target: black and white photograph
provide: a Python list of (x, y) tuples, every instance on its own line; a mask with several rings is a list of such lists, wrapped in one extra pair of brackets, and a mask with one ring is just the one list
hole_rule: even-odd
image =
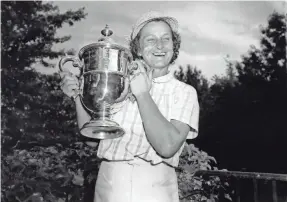
[(287, 202), (287, 78), (286, 51), (287, 1), (281, 1), (48, 1), (1, 1), (1, 201), (6, 202)]

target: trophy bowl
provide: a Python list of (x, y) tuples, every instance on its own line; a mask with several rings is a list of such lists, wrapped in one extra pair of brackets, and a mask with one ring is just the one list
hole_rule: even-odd
[(97, 43), (93, 43), (83, 47), (79, 52), (78, 57), (70, 56), (62, 57), (59, 63), (59, 67), (60, 71), (66, 71), (63, 67), (65, 63), (69, 61), (73, 62), (73, 66), (80, 68), (80, 74), (78, 75), (80, 86), (80, 99), (83, 106), (91, 116), (91, 120), (80, 129), (80, 133), (84, 136), (97, 139), (109, 139), (121, 137), (125, 132), (123, 128), (117, 123), (111, 119), (111, 108), (113, 104), (124, 101), (129, 93), (129, 86), (126, 80), (128, 76), (128, 66), (132, 59), (132, 55), (128, 49), (113, 42), (113, 41), (110, 37), (113, 33), (107, 25), (101, 32), (104, 37), (100, 38)]

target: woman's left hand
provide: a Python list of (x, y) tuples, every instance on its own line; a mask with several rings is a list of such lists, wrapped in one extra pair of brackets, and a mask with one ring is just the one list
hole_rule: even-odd
[(139, 60), (137, 60), (132, 62), (131, 66), (133, 66), (133, 70), (130, 76), (130, 86), (132, 93), (135, 97), (139, 96), (150, 91), (152, 84), (152, 70), (146, 69), (144, 65), (144, 62)]

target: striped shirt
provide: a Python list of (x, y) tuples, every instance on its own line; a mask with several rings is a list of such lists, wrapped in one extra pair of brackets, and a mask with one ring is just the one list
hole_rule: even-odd
[[(159, 156), (148, 141), (146, 137), (138, 107), (137, 102), (132, 102), (128, 99), (119, 105), (117, 110), (116, 104), (114, 110), (117, 111), (111, 118), (115, 121), (125, 130), (125, 134), (121, 138), (101, 140), (98, 149), (98, 157), (110, 160), (133, 160), (136, 156), (154, 164), (164, 162), (174, 167), (177, 167), (179, 162), (179, 157), (184, 147), (184, 143), (177, 153), (172, 158), (163, 158)], [(177, 120), (189, 125), (191, 129), (187, 137), (189, 139), (195, 138), (198, 134), (199, 107), (196, 90), (191, 86), (184, 83), (176, 79), (171, 72), (166, 75), (153, 79), (152, 87), (150, 93), (152, 98), (158, 107), (163, 116), (169, 121), (173, 119)]]

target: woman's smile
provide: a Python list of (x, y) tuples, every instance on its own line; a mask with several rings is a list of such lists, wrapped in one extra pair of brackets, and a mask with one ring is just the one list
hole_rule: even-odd
[(170, 62), (173, 55), (173, 48), (172, 33), (170, 28), (169, 25), (164, 22), (160, 21), (149, 22), (146, 26), (143, 27), (141, 31), (140, 46), (140, 51), (139, 53), (150, 67), (156, 69), (163, 69), (168, 68)]

